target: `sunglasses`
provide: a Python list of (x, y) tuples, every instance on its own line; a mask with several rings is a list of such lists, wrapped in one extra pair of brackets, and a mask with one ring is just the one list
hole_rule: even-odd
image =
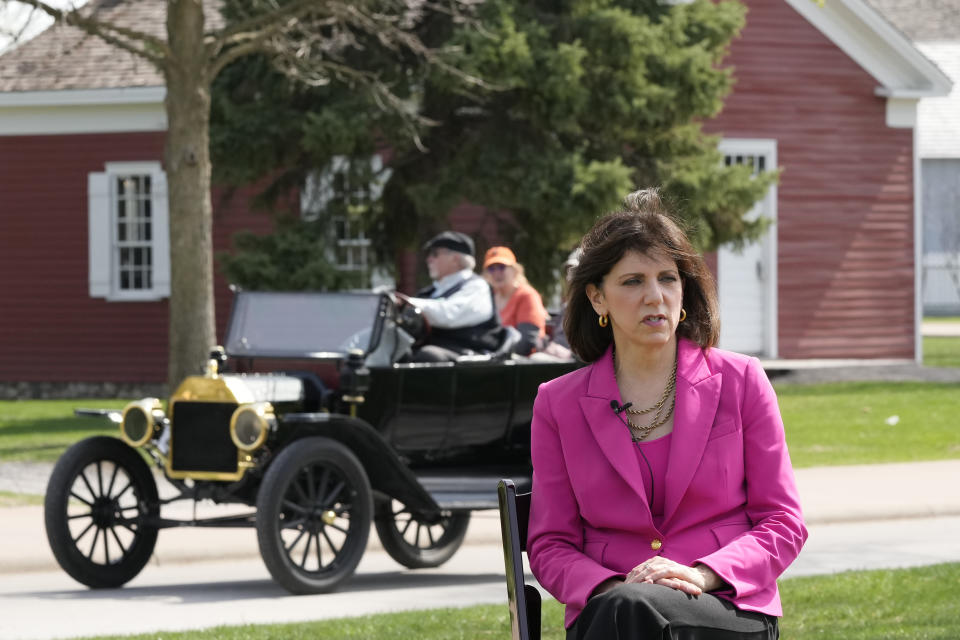
[(499, 263), (495, 263), (486, 267), (486, 271), (493, 273), (502, 271), (506, 269), (506, 265)]

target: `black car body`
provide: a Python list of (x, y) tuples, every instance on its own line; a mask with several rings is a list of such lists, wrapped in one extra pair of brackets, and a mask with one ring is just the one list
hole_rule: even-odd
[[(393, 559), (410, 568), (438, 566), (451, 557), (463, 540), (471, 511), (497, 507), (496, 481), (509, 476), (522, 485), (530, 481), (530, 419), (538, 384), (574, 369), (578, 364), (544, 356), (516, 357), (505, 348), (496, 354), (464, 357), (458, 362), (421, 364), (396, 362), (413, 341), (403, 326), (411, 326), (410, 309), (400, 311), (391, 295), (371, 293), (285, 293), (237, 292), (224, 350), (214, 351), (206, 375), (186, 378), (165, 405), (153, 397), (132, 403), (122, 412), (82, 411), (119, 422), (121, 438), (97, 437), (78, 442), (60, 458), (51, 477), (45, 507), (47, 533), (55, 557), (71, 576), (90, 587), (116, 587), (137, 576), (151, 555), (160, 529), (174, 526), (255, 527), (262, 556), (273, 577), (292, 593), (316, 593), (330, 590), (353, 573), (365, 549), (371, 523)], [(176, 500), (209, 500), (251, 507), (240, 515), (183, 521), (164, 518), (161, 507)], [(178, 493), (162, 500), (146, 459), (151, 459)]]

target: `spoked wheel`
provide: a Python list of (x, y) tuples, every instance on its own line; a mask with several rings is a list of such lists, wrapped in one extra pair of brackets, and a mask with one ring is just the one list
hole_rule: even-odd
[(294, 594), (309, 594), (330, 591), (355, 571), (367, 544), (372, 516), (372, 491), (362, 465), (348, 448), (333, 440), (317, 437), (302, 440), (283, 450), (268, 468), (257, 496), (257, 534), (261, 554), (270, 573), (279, 584)]
[(98, 436), (81, 441), (69, 448), (57, 462), (49, 481), (45, 499), (45, 523), (48, 540), (54, 555), (61, 567), (74, 579), (92, 588), (109, 588), (121, 586), (137, 575), (149, 560), (157, 541), (157, 526), (146, 521), (159, 515), (158, 493), (155, 481), (145, 461), (136, 451), (117, 438)]
[(466, 533), (470, 518), (469, 512), (459, 512), (443, 511), (437, 517), (429, 518), (423, 514), (409, 510), (400, 502), (393, 500), (384, 500), (377, 503), (375, 525), (379, 537), (384, 548), (393, 559), (404, 566), (412, 569), (437, 567), (449, 560), (462, 544)]

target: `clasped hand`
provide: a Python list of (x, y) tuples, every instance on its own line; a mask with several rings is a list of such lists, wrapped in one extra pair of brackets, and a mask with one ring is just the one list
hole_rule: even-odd
[(704, 565), (690, 567), (662, 557), (656, 556), (636, 566), (626, 576), (625, 583), (650, 583), (664, 585), (681, 591), (688, 594), (697, 596), (705, 592), (716, 589), (722, 585), (722, 581), (716, 573)]

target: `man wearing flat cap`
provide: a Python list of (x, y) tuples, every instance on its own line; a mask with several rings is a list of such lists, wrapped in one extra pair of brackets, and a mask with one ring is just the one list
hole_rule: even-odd
[(495, 308), (492, 290), (487, 282), (475, 273), (474, 242), (468, 235), (453, 231), (444, 231), (424, 244), (428, 272), (434, 284), (406, 300), (421, 310), (431, 327), (426, 343), (413, 355), (415, 361), (453, 361), (460, 355), (474, 353), (489, 353), (496, 350), (502, 337), (500, 320)]

